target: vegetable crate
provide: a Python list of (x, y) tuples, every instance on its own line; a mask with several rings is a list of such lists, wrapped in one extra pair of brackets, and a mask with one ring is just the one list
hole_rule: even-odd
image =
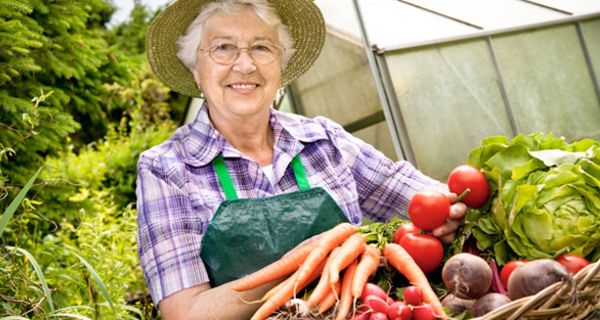
[(554, 320), (565, 319), (573, 320), (578, 319), (588, 319), (596, 312), (600, 309), (600, 261), (588, 265), (588, 266), (577, 273), (574, 278), (576, 285), (574, 289), (569, 282), (558, 282), (546, 288), (535, 295), (522, 298), (511, 302), (489, 313), (482, 317), (474, 319), (481, 320), (495, 320), (506, 319), (510, 320), (521, 319), (550, 319)]

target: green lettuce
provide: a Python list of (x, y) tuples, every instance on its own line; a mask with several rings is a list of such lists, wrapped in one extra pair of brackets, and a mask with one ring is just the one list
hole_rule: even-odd
[(600, 257), (600, 143), (591, 139), (584, 139), (569, 144), (562, 138), (537, 133), (528, 135), (520, 135), (512, 139), (502, 136), (495, 136), (484, 139), (479, 146), (470, 153), (468, 163), (481, 169), (490, 183), (491, 191), (490, 200), (480, 209), (469, 209), (466, 219), (468, 231), (476, 238), (479, 249), (491, 253), (500, 264), (516, 258), (534, 259), (541, 258), (551, 258), (561, 252), (569, 252), (583, 256), (594, 262)]

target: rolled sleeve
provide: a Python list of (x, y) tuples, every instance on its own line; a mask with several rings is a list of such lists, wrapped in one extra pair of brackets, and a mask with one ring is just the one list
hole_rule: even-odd
[(136, 190), (138, 214), (138, 252), (145, 279), (153, 300), (157, 304), (166, 297), (180, 290), (204, 283), (209, 281), (207, 273), (200, 257), (200, 251), (204, 225), (197, 214), (193, 213), (189, 198), (177, 181), (173, 181), (173, 174), (157, 170), (160, 166), (151, 166), (151, 161), (142, 156), (138, 165), (137, 186)]
[(332, 139), (341, 152), (345, 162), (351, 167), (352, 174), (355, 178), (358, 191), (361, 210), (370, 218), (377, 221), (385, 221), (397, 216), (408, 219), (407, 210), (408, 204), (414, 194), (424, 189), (437, 188), (443, 188), (443, 184), (436, 180), (429, 177), (418, 170), (410, 163), (406, 161), (400, 161), (394, 162), (372, 146), (346, 132), (342, 127), (334, 123), (329, 123)]

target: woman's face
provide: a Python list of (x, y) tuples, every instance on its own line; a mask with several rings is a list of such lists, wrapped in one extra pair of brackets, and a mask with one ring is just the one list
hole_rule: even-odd
[[(198, 52), (198, 58), (194, 74), (194, 78), (199, 85), (207, 100), (211, 111), (211, 116), (220, 116), (226, 119), (245, 118), (268, 110), (280, 85), (280, 77), (281, 69), (279, 56), (272, 62), (265, 64), (260, 64), (253, 60), (248, 50), (241, 50), (239, 57), (233, 63), (225, 65), (215, 62), (209, 55), (208, 51), (203, 50)], [(203, 49), (226, 43), (235, 45), (239, 48), (250, 47), (257, 44), (268, 43), (279, 45), (276, 31), (264, 23), (249, 7), (231, 15), (218, 11), (206, 21), (199, 47)]]

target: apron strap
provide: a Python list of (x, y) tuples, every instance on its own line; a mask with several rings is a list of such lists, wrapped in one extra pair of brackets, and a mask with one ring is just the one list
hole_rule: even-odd
[(233, 185), (233, 183), (225, 165), (224, 160), (220, 153), (213, 161), (213, 167), (216, 172), (221, 185), (228, 200), (233, 200), (238, 199), (238, 196)]
[(307, 178), (305, 170), (302, 164), (302, 162), (299, 154), (293, 158), (291, 162), (293, 171), (299, 188), (299, 190), (307, 190), (311, 188)]
[[(225, 165), (224, 160), (220, 153), (213, 161), (213, 167), (217, 175), (224, 192), (227, 200), (234, 200), (239, 198), (234, 188), (233, 183)], [(298, 186), (299, 190), (308, 190), (311, 188), (307, 178), (306, 173), (301, 161), (299, 153), (293, 158), (291, 163), (292, 167)]]

